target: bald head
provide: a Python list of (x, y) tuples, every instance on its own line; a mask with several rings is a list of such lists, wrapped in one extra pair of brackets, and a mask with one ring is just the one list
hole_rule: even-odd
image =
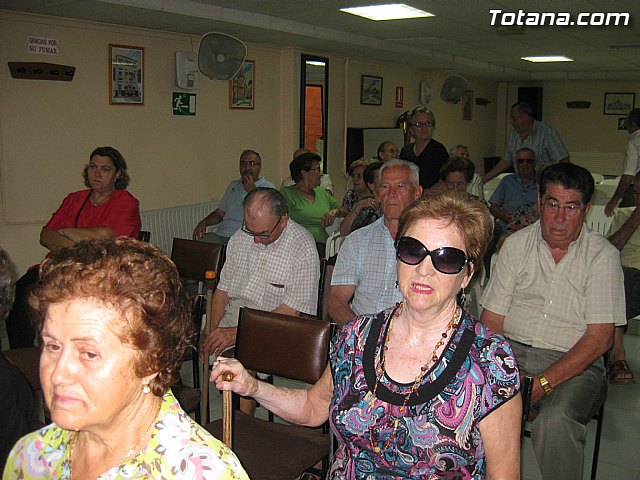
[(303, 148), (299, 148), (293, 152), (293, 159), (295, 159), (301, 155), (305, 153), (312, 153), (307, 149)]

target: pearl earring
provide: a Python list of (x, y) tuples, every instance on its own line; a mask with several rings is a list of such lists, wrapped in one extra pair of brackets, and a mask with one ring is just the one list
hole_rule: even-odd
[(145, 394), (149, 394), (150, 392), (151, 391), (149, 386), (147, 385), (146, 384), (143, 388), (143, 393)]

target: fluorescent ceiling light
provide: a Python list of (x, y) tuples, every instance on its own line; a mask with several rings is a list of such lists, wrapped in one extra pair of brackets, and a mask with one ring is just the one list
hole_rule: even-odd
[(324, 67), (326, 65), (325, 62), (319, 61), (312, 61), (308, 60), (304, 62), (308, 65), (316, 66), (320, 66)]
[(530, 56), (528, 57), (521, 57), (522, 60), (524, 60), (535, 63), (561, 62), (571, 62), (575, 60), (564, 56)]
[(342, 8), (341, 11), (363, 17), (375, 21), (404, 19), (411, 18), (430, 17), (435, 16), (428, 12), (414, 8), (404, 4), (387, 4), (385, 5), (375, 5), (359, 7)]

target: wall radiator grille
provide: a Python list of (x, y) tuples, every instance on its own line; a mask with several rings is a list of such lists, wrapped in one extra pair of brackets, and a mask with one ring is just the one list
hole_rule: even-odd
[(174, 237), (180, 238), (191, 239), (193, 231), (200, 220), (204, 218), (216, 208), (218, 202), (207, 202), (155, 210), (146, 211), (141, 213), (142, 229), (150, 232), (150, 243), (158, 247), (170, 255)]
[(599, 173), (610, 176), (616, 176), (621, 175), (623, 155), (623, 147), (622, 144), (620, 152), (613, 153), (609, 152), (570, 152), (570, 161), (587, 169), (593, 173)]

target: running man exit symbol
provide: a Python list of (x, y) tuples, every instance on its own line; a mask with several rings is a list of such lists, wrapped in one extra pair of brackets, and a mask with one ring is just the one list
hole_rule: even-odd
[(196, 115), (196, 94), (192, 93), (173, 92), (172, 107), (173, 105), (173, 115), (194, 116)]

